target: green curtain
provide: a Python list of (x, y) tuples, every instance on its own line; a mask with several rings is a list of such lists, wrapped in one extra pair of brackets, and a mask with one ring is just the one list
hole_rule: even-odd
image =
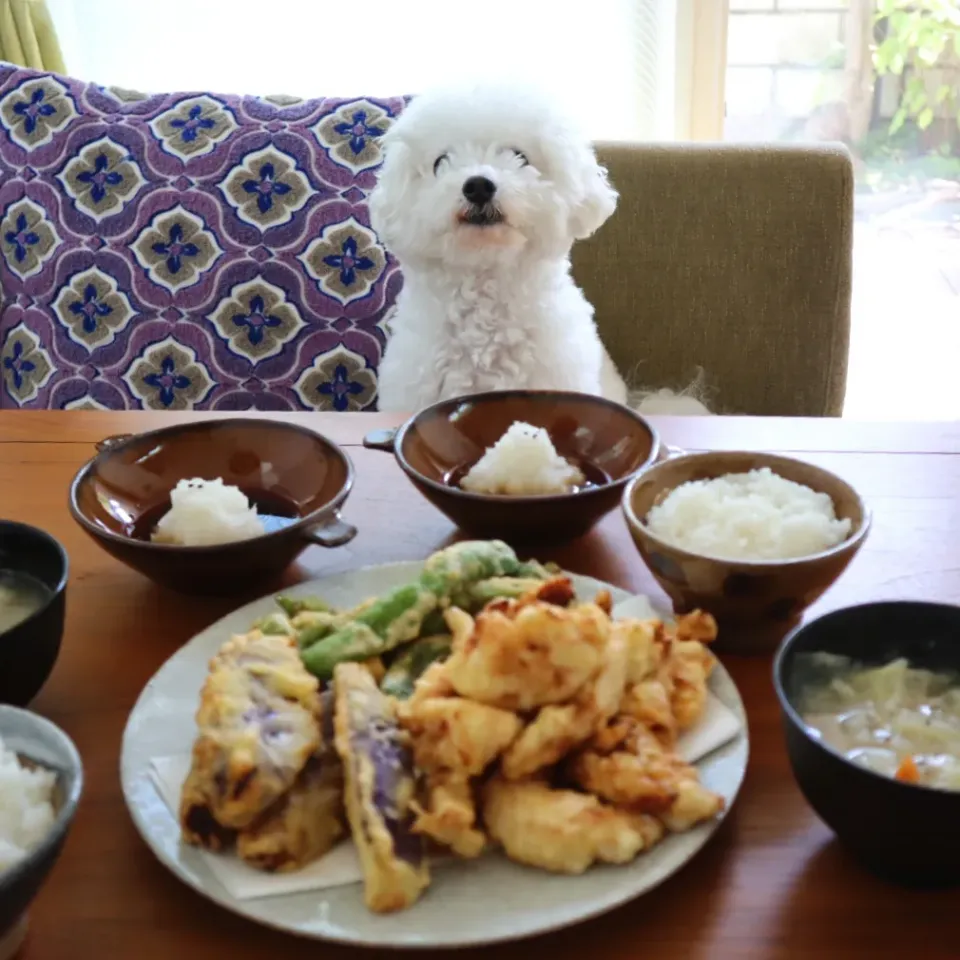
[(18, 65), (60, 73), (67, 73), (54, 26), (45, 0), (0, 0), (0, 59)]

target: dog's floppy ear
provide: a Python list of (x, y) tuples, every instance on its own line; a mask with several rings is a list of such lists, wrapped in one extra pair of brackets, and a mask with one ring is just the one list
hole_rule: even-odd
[(598, 162), (591, 148), (585, 148), (581, 163), (583, 172), (581, 180), (581, 196), (570, 212), (570, 231), (575, 240), (581, 240), (591, 236), (614, 212), (619, 196), (608, 180), (607, 171)]
[(390, 246), (400, 225), (404, 198), (410, 184), (412, 166), (409, 161), (410, 147), (402, 140), (394, 138), (389, 131), (381, 142), (384, 153), (384, 160), (378, 172), (377, 185), (368, 197), (368, 206), (372, 228), (383, 244)]

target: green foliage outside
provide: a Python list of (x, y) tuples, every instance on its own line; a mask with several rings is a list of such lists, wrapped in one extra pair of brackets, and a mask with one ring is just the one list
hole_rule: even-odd
[[(883, 38), (873, 50), (873, 65), (878, 78), (891, 74), (902, 78), (902, 92), (898, 108), (887, 128), (872, 131), (859, 146), (868, 166), (863, 179), (867, 189), (879, 190), (894, 187), (917, 187), (932, 179), (960, 179), (960, 151), (955, 146), (960, 140), (960, 87), (945, 82), (935, 87), (930, 83), (930, 71), (960, 64), (960, 0), (877, 0), (876, 20)], [(944, 114), (955, 119), (957, 130), (951, 133), (951, 125), (944, 125), (941, 142), (931, 148), (929, 131), (936, 119)]]
[(877, 0), (877, 21), (887, 21), (887, 36), (875, 49), (873, 60), (877, 75), (892, 74), (906, 78), (899, 107), (890, 124), (890, 135), (896, 134), (909, 119), (921, 130), (928, 129), (937, 115), (937, 107), (946, 106), (960, 128), (960, 88), (944, 82), (934, 92), (928, 89), (928, 71), (946, 65), (951, 59), (960, 63), (960, 3), (956, 0)]

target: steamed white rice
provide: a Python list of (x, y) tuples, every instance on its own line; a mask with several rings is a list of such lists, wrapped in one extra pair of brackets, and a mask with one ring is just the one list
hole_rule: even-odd
[(48, 770), (32, 769), (22, 766), (16, 754), (0, 740), (0, 874), (22, 860), (44, 839), (56, 820), (52, 801), (56, 782), (56, 774)]
[(651, 532), (665, 541), (692, 552), (718, 558), (745, 560), (778, 560), (808, 556), (833, 547), (847, 538), (851, 531), (851, 521), (837, 519), (833, 502), (828, 495), (783, 478), (765, 467), (745, 473), (731, 474), (709, 480), (690, 481), (674, 489), (664, 500), (649, 511), (646, 522)]
[(185, 546), (199, 546), (221, 544), (253, 538), (263, 534), (265, 529), (256, 509), (238, 487), (224, 484), (223, 479), (207, 480), (197, 478), (180, 481), (171, 493), (171, 508), (158, 522), (151, 536), (154, 542), (175, 544)]
[(583, 483), (585, 478), (581, 471), (558, 454), (546, 430), (521, 422), (514, 422), (493, 447), (488, 448), (482, 457), (460, 481), (461, 489), (476, 493), (515, 496), (562, 494)]

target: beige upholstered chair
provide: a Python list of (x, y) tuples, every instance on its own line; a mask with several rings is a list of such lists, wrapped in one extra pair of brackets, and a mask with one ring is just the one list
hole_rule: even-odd
[(765, 415), (836, 416), (842, 412), (847, 366), (851, 272), (853, 177), (849, 156), (842, 147), (600, 144), (597, 149), (621, 198), (616, 214), (592, 239), (574, 246), (574, 274), (595, 306), (599, 330), (618, 366), (629, 375), (632, 385), (678, 387), (690, 382), (699, 366), (704, 369), (711, 408), (718, 412)]

